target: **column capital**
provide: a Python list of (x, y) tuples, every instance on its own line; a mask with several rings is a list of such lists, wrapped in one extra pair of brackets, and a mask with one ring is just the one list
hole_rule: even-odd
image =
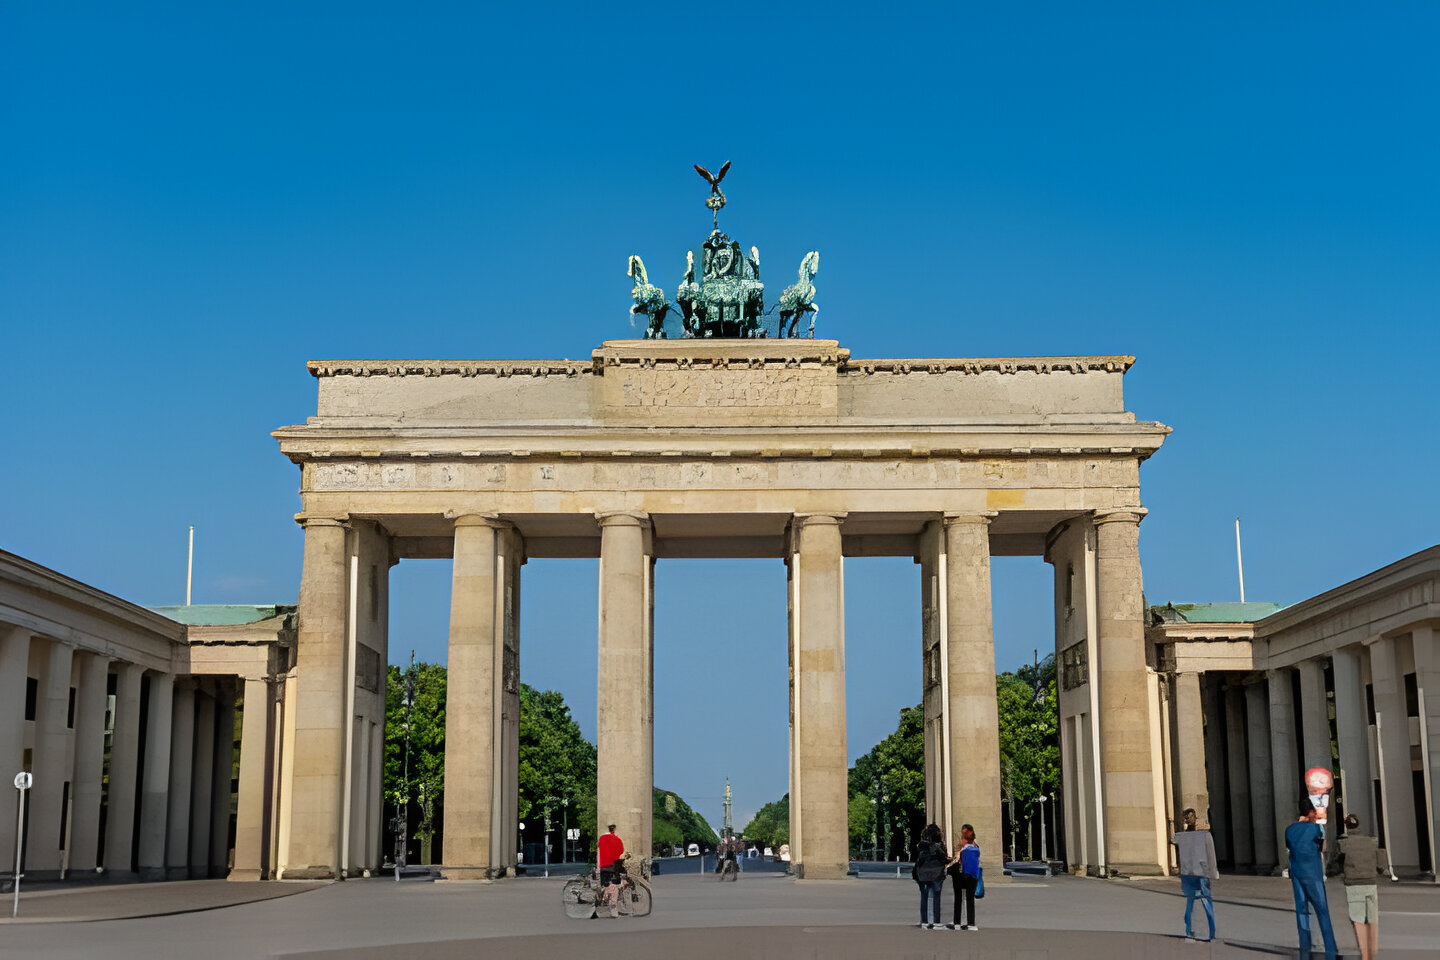
[(595, 518), (601, 527), (620, 526), (635, 526), (647, 529), (651, 527), (650, 515), (644, 512), (634, 511), (610, 511), (608, 512), (595, 512)]
[(447, 510), (444, 514), (445, 519), (452, 520), (455, 527), (488, 527), (494, 529), (513, 529), (513, 524), (500, 518), (498, 514), (484, 513), (471, 513), (457, 514), (456, 512)]
[(978, 511), (967, 513), (945, 513), (942, 518), (943, 525), (947, 528), (957, 525), (977, 525), (988, 526), (998, 514), (998, 511)]
[(794, 523), (799, 526), (814, 524), (838, 526), (847, 516), (847, 512), (838, 512), (836, 513), (793, 513), (792, 518)]
[(307, 530), (310, 526), (320, 527), (335, 527), (348, 528), (349, 516), (335, 517), (312, 515), (301, 512), (294, 515), (295, 522)]
[(1137, 506), (1135, 507), (1128, 507), (1097, 510), (1093, 511), (1093, 524), (1098, 525), (1111, 522), (1126, 522), (1138, 525), (1148, 513), (1147, 508)]

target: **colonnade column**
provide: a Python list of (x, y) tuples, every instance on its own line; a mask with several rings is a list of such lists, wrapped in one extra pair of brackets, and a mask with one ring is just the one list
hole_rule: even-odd
[(1232, 849), (1229, 812), (1226, 800), (1228, 793), (1228, 767), (1225, 749), (1225, 692), (1218, 675), (1208, 677), (1202, 688), (1207, 723), (1205, 729), (1206, 753), (1206, 771), (1208, 784), (1217, 788), (1209, 795), (1208, 826), (1212, 833), (1219, 862), (1235, 863)]
[(601, 528), (599, 583), (597, 764), (597, 836), (612, 822), (627, 848), (641, 858), (650, 854), (652, 842), (653, 796), (653, 631), (650, 599), (653, 593), (653, 552), (651, 524), (648, 515), (637, 513), (609, 513), (598, 516)]
[(1440, 648), (1436, 647), (1440, 639), (1440, 631), (1433, 626), (1423, 626), (1412, 629), (1412, 646), (1416, 671), (1424, 787), (1428, 809), (1425, 815), (1429, 822), (1431, 874), (1440, 878), (1440, 864), (1435, 863), (1440, 852)]
[(943, 696), (946, 683), (942, 678), (944, 667), (941, 661), (940, 625), (942, 621), (941, 606), (945, 593), (940, 577), (940, 558), (944, 551), (944, 529), (941, 521), (930, 521), (921, 532), (917, 561), (920, 566), (922, 623), (921, 654), (925, 804), (932, 820), (941, 826), (947, 838), (955, 832), (949, 820), (947, 743), (944, 737), (946, 707)]
[(1372, 779), (1368, 730), (1368, 715), (1365, 704), (1359, 651), (1353, 647), (1332, 652), (1332, 662), (1336, 715), (1336, 728), (1344, 812), (1355, 815), (1360, 821), (1360, 832), (1373, 836), (1377, 835), (1377, 820), (1374, 813)]
[(234, 762), (234, 695), (226, 685), (219, 689), (215, 703), (215, 739), (212, 747), (213, 757), (211, 804), (208, 814), (210, 823), (209, 875), (224, 877), (228, 869), (229, 833), (229, 820)]
[(188, 873), (191, 878), (200, 879), (209, 878), (209, 867), (211, 832), (214, 828), (211, 818), (212, 794), (214, 783), (216, 710), (214, 697), (207, 692), (196, 691), (196, 715), (191, 776), (190, 828)]
[(1248, 755), (1246, 739), (1245, 693), (1239, 686), (1229, 684), (1224, 691), (1227, 756), (1227, 776), (1229, 788), (1232, 863), (1236, 866), (1255, 864), (1255, 848), (1252, 838), (1251, 797)]
[(1300, 681), (1300, 718), (1303, 755), (1302, 759), (1302, 770), (1320, 767), (1331, 770), (1333, 757), (1331, 749), (1330, 734), (1323, 662), (1312, 659), (1299, 662), (1295, 667)]
[[(25, 870), (33, 875), (54, 878), (59, 876), (65, 812), (65, 785), (69, 778), (69, 742), (68, 713), (73, 647), (59, 641), (49, 641), (45, 672), (39, 680), (32, 765), (34, 781), (27, 803), (30, 807)], [(14, 789), (7, 783), (0, 783), (0, 788)]]
[(1390, 637), (1380, 637), (1369, 645), (1373, 696), (1380, 768), (1381, 790), (1388, 852), (1393, 870), (1400, 874), (1419, 872), (1417, 821), (1415, 813), (1410, 737), (1403, 679), (1397, 659), (1396, 640)]
[(1175, 674), (1175, 713), (1174, 736), (1179, 799), (1179, 810), (1173, 812), (1178, 822), (1184, 809), (1194, 809), (1199, 817), (1208, 823), (1210, 818), (1204, 723), (1200, 673), (1189, 672)]
[(79, 655), (74, 736), (74, 778), (72, 790), (70, 869), (86, 874), (92, 873), (101, 861), (98, 847), (104, 765), (104, 748), (109, 660), (103, 655), (83, 652)]
[(172, 715), (170, 753), (168, 762), (170, 771), (166, 852), (166, 876), (171, 880), (188, 878), (191, 800), (195, 727), (195, 689), (191, 681), (184, 680), (174, 686), (172, 693)]
[[(301, 521), (305, 532), (302, 574), (298, 603), (297, 658), (298, 674), (294, 702), (294, 737), (287, 765), (289, 790), (281, 797), (289, 823), (287, 848), (281, 852), (283, 877), (305, 879), (335, 878), (339, 876), (342, 773), (345, 740), (350, 718), (346, 717), (346, 659), (349, 600), (347, 557), (348, 528), (342, 520), (314, 517)], [(196, 808), (197, 818), (208, 815), (208, 804)]]
[(170, 753), (174, 676), (170, 674), (158, 674), (150, 676), (144, 772), (142, 791), (138, 862), (142, 879), (164, 879), (170, 780)]
[(134, 843), (134, 823), (138, 788), (139, 734), (141, 688), (143, 670), (138, 664), (117, 662), (115, 671), (117, 680), (106, 817), (104, 870), (113, 878), (133, 873)]
[(800, 879), (842, 879), (849, 873), (848, 770), (846, 743), (843, 559), (839, 515), (796, 514), (791, 523), (788, 554), (790, 591), (791, 751), (792, 776), (790, 826), (792, 866)]
[(1112, 872), (1154, 874), (1162, 871), (1167, 858), (1162, 818), (1155, 808), (1153, 777), (1153, 749), (1144, 638), (1144, 614), (1137, 531), (1145, 509), (1137, 507), (1096, 514), (1096, 592), (1098, 632), (1097, 666), (1099, 710), (1104, 724), (1100, 747), (1105, 814), (1106, 865)]
[(961, 824), (970, 822), (981, 842), (982, 860), (999, 872), (1004, 858), (1001, 811), (1001, 788), (990, 565), (989, 525), (994, 514), (946, 515), (945, 520), (945, 613), (947, 694), (945, 703), (951, 764), (949, 801), (951, 829), (958, 835), (945, 837), (948, 844), (956, 845)]
[(1275, 825), (1277, 849), (1277, 868), (1286, 862), (1287, 852), (1283, 840), (1285, 829), (1296, 820), (1300, 789), (1299, 780), (1301, 772), (1295, 733), (1294, 697), (1290, 670), (1285, 668), (1270, 670), (1267, 675), (1269, 699), (1270, 742), (1272, 763), (1273, 815)]
[(237, 880), (259, 880), (269, 878), (269, 840), (270, 820), (268, 804), (271, 793), (272, 741), (269, 683), (263, 677), (244, 679), (239, 780), (236, 821), (235, 864), (229, 878)]
[(28, 672), (30, 632), (21, 627), (2, 627), (0, 631), (0, 773), (5, 777), (0, 782), (0, 857), (9, 857), (14, 850), (18, 793), (7, 781), (22, 769), (25, 727), (24, 713)]
[(516, 793), (506, 787), (518, 779), (518, 597), (515, 581), (520, 540), (510, 524), (487, 515), (466, 515), (455, 519), (446, 721), (445, 858), (448, 875), (458, 878), (490, 878), (514, 867)]
[(1272, 868), (1278, 863), (1275, 828), (1273, 776), (1269, 719), (1269, 700), (1265, 686), (1260, 681), (1246, 684), (1244, 690), (1246, 702), (1247, 742), (1252, 828), (1254, 832), (1254, 863), (1258, 872)]

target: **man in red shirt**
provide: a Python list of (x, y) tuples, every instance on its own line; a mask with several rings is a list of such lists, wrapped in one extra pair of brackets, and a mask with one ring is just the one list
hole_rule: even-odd
[(619, 891), (620, 875), (623, 871), (623, 866), (617, 862), (624, 853), (624, 844), (615, 832), (617, 825), (611, 824), (607, 826), (607, 833), (600, 837), (597, 844), (598, 864), (604, 897), (604, 905), (608, 908), (610, 917), (616, 916), (615, 908)]

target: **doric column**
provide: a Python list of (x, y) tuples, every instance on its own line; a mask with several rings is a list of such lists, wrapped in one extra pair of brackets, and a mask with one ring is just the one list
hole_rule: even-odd
[(233, 694), (228, 687), (222, 687), (217, 694), (215, 709), (215, 748), (212, 778), (210, 821), (211, 827), (209, 860), (211, 877), (224, 877), (228, 870), (230, 813), (234, 764), (234, 735), (235, 715)]
[(1208, 823), (1220, 862), (1233, 864), (1234, 860), (1230, 838), (1230, 821), (1226, 799), (1228, 795), (1228, 766), (1225, 745), (1226, 724), (1225, 719), (1226, 708), (1224, 690), (1218, 674), (1209, 674), (1202, 686), (1206, 719), (1205, 730), (1207, 783), (1212, 788), (1209, 800)]
[(446, 728), (445, 855), (448, 876), (461, 877), (493, 877), (514, 865), (514, 836), (506, 832), (505, 823), (512, 821), (516, 796), (505, 785), (515, 781), (518, 747), (518, 672), (515, 620), (519, 610), (511, 560), (518, 550), (518, 538), (509, 524), (490, 516), (465, 515), (455, 520), (453, 575), (449, 640)]
[(264, 678), (244, 678), (239, 778), (236, 819), (235, 865), (228, 878), (236, 880), (269, 879), (270, 775), (272, 764), (272, 740), (269, 686)]
[(1100, 729), (1107, 865), (1112, 872), (1154, 874), (1164, 870), (1163, 827), (1155, 809), (1152, 761), (1153, 749), (1144, 640), (1144, 612), (1138, 545), (1139, 525), (1145, 510), (1138, 508), (1096, 514), (1096, 594), (1098, 630), (1097, 667)]
[[(23, 627), (0, 626), (0, 775), (5, 776), (0, 782), (0, 857), (11, 857), (14, 851), (18, 792), (11, 786), (10, 779), (23, 768), (26, 690), (28, 675), (30, 632)], [(14, 867), (12, 861), (6, 872)]]
[(1323, 661), (1312, 659), (1295, 664), (1300, 682), (1300, 699), (1299, 710), (1303, 751), (1301, 759), (1303, 770), (1319, 767), (1331, 769), (1333, 757), (1331, 751), (1330, 734)]
[(1232, 862), (1236, 866), (1251, 865), (1256, 862), (1252, 831), (1248, 752), (1246, 746), (1245, 693), (1239, 686), (1230, 685), (1225, 688), (1225, 712), (1231, 839)]
[(166, 876), (171, 880), (186, 879), (189, 875), (191, 801), (195, 728), (195, 689), (192, 681), (184, 680), (174, 685), (172, 693), (172, 720), (169, 764), (170, 772), (167, 826)]
[[(305, 533), (302, 579), (299, 594), (296, 659), (297, 679), (293, 708), (294, 725), (293, 751), (287, 766), (291, 772), (288, 791), (282, 799), (288, 818), (288, 848), (281, 852), (283, 877), (294, 879), (338, 878), (339, 874), (344, 746), (350, 720), (346, 715), (346, 657), (350, 600), (346, 526), (340, 520), (310, 517), (303, 522)], [(196, 807), (196, 819), (208, 818), (208, 781), (206, 805)], [(208, 832), (198, 853), (202, 864), (208, 858)]]
[(948, 819), (949, 809), (946, 782), (949, 768), (946, 759), (948, 752), (944, 738), (945, 718), (944, 694), (946, 683), (941, 657), (940, 627), (942, 620), (940, 608), (945, 592), (940, 580), (941, 562), (945, 540), (943, 522), (928, 521), (921, 534), (917, 561), (920, 566), (921, 592), (921, 675), (925, 788), (925, 806), (933, 820), (942, 827), (948, 839), (955, 831)]
[(1414, 628), (1411, 633), (1417, 677), (1417, 687), (1423, 770), (1423, 787), (1429, 799), (1428, 807), (1431, 863), (1431, 873), (1440, 877), (1440, 869), (1436, 865), (1437, 854), (1440, 850), (1440, 630), (1428, 625)]
[[(59, 876), (64, 825), (64, 784), (70, 779), (68, 714), (73, 647), (57, 640), (48, 643), (45, 671), (39, 679), (33, 755), (34, 784), (27, 802), (30, 806), (25, 862), (27, 871), (38, 877), (55, 878)], [(0, 782), (0, 788), (10, 786)]]
[(1368, 722), (1360, 659), (1362, 652), (1359, 647), (1333, 651), (1332, 659), (1340, 781), (1344, 813), (1356, 815), (1361, 824), (1361, 832), (1375, 837), (1378, 825), (1374, 810)]
[(74, 734), (75, 752), (71, 823), (70, 867), (76, 874), (89, 875), (100, 865), (99, 832), (104, 771), (105, 731), (109, 661), (104, 655), (83, 652), (78, 654), (78, 677)]
[(190, 816), (191, 822), (188, 865), (190, 879), (204, 879), (210, 876), (211, 831), (217, 827), (212, 821), (213, 790), (214, 784), (216, 707), (214, 698), (206, 692), (196, 690), (196, 716), (193, 742)]
[(1263, 681), (1245, 685), (1247, 733), (1252, 828), (1254, 832), (1254, 861), (1258, 872), (1267, 872), (1278, 863), (1275, 829), (1276, 825), (1268, 693)]
[(166, 877), (165, 862), (169, 791), (170, 743), (171, 739), (174, 678), (172, 674), (155, 674), (150, 676), (139, 843), (139, 867), (143, 879), (161, 880)]
[(1001, 795), (998, 720), (991, 589), (989, 527), (992, 514), (948, 515), (944, 518), (946, 575), (945, 606), (948, 735), (950, 739), (950, 821), (956, 836), (946, 836), (947, 844), (955, 844), (961, 824), (970, 822), (981, 841), (982, 859), (998, 873), (1002, 867), (1004, 846), (1001, 828)]
[(1174, 812), (1178, 824), (1185, 809), (1194, 809), (1199, 817), (1208, 824), (1210, 817), (1210, 804), (1206, 763), (1204, 717), (1200, 673), (1189, 672), (1175, 674), (1175, 721), (1174, 725), (1175, 759), (1179, 798), (1179, 809)]
[(791, 849), (793, 870), (800, 879), (840, 879), (848, 875), (848, 766), (846, 750), (843, 562), (839, 515), (798, 514), (791, 521), (789, 556), (791, 595), (792, 746)]
[(118, 662), (114, 665), (117, 682), (106, 814), (104, 867), (109, 876), (120, 877), (133, 873), (134, 859), (134, 823), (138, 789), (138, 774), (141, 688), (143, 670), (138, 664)]
[(653, 552), (649, 517), (642, 514), (612, 513), (599, 516), (601, 539), (599, 586), (597, 750), (597, 834), (612, 822), (628, 848), (645, 856), (650, 852), (653, 809), (653, 643), (650, 621)]
[(1419, 869), (1417, 824), (1414, 797), (1410, 736), (1403, 678), (1397, 660), (1396, 641), (1390, 637), (1381, 637), (1369, 645), (1372, 684), (1380, 768), (1381, 792), (1388, 852), (1392, 868), (1398, 875), (1415, 874)]
[(1277, 842), (1277, 869), (1286, 862), (1286, 852), (1283, 839), (1285, 829), (1295, 821), (1300, 789), (1301, 770), (1295, 731), (1294, 697), (1291, 671), (1285, 667), (1268, 671), (1270, 738), (1272, 766), (1273, 811)]

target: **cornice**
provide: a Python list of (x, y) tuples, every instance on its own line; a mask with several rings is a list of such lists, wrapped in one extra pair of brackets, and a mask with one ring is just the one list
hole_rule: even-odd
[(970, 358), (894, 359), (847, 359), (839, 365), (842, 373), (871, 375), (880, 372), (895, 374), (940, 374), (953, 373), (976, 375), (991, 372), (1006, 374), (1026, 372), (1041, 374), (1063, 373), (1084, 374), (1093, 372), (1124, 373), (1135, 363), (1135, 356), (1115, 355), (1111, 356)]
[(1134, 356), (866, 359), (851, 359), (848, 351), (823, 344), (808, 346), (805, 340), (785, 341), (786, 349), (775, 351), (776, 340), (762, 353), (737, 355), (733, 341), (707, 349), (704, 341), (695, 341), (693, 349), (673, 350), (664, 354), (619, 354), (597, 350), (589, 361), (384, 359), (380, 360), (315, 360), (306, 365), (315, 379), (342, 376), (367, 377), (571, 377), (604, 374), (605, 369), (626, 367), (710, 370), (796, 368), (804, 366), (834, 367), (840, 374), (853, 375), (958, 374), (962, 375), (1035, 373), (1044, 375), (1055, 374), (1124, 373), (1136, 362)]
[(488, 360), (472, 361), (439, 360), (324, 360), (308, 362), (307, 369), (316, 379), (340, 376), (371, 377), (390, 377), (493, 376), (500, 377), (523, 376), (544, 378), (554, 376), (573, 377), (596, 372), (593, 361)]

